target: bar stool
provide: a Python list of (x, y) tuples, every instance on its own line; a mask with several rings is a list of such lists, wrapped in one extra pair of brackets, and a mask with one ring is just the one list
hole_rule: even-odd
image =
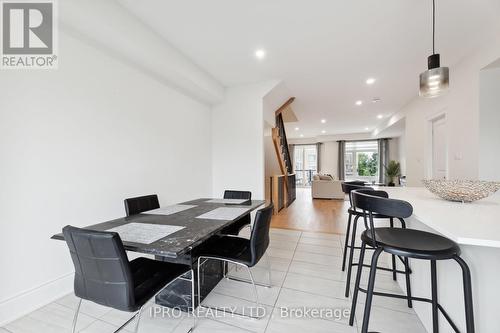
[[(388, 198), (387, 192), (383, 191), (377, 191), (370, 187), (345, 182), (341, 184), (343, 192), (349, 196), (350, 206), (348, 210), (349, 217), (344, 245), (343, 261), (342, 266), (342, 271), (345, 271), (345, 267), (347, 255), (347, 249), (350, 249), (347, 275), (346, 280), (345, 297), (349, 297), (352, 270), (352, 266), (356, 266), (360, 263), (365, 264), (360, 261), (359, 263), (353, 263), (354, 251), (356, 249), (361, 249), (361, 247), (355, 247), (357, 224), (359, 217), (364, 217), (364, 213), (356, 208), (353, 204), (351, 193), (352, 191), (356, 190), (368, 193), (372, 195), (381, 197)], [(406, 262), (400, 258), (406, 269), (403, 271), (397, 270), (396, 263), (396, 256), (392, 255), (392, 269), (383, 267), (379, 267), (380, 270), (392, 271), (393, 280), (397, 281), (396, 274), (411, 274), (411, 270)], [(390, 217), (379, 214), (374, 214), (372, 218), (381, 219), (390, 219), (390, 227), (394, 227), (394, 219)], [(400, 219), (402, 229), (407, 227), (406, 226), (404, 219)], [(355, 216), (354, 221), (352, 221), (352, 216)], [(365, 222), (365, 228), (369, 228)], [(368, 249), (373, 250), (370, 246)], [(364, 266), (369, 267), (369, 264)], [(352, 234), (351, 231), (351, 225), (352, 227)]]
[[(413, 207), (406, 201), (378, 197), (365, 193), (360, 193), (356, 190), (351, 193), (354, 206), (366, 212), (364, 219), (368, 220), (370, 228), (364, 231), (361, 236), (362, 242), (359, 262), (363, 262), (367, 244), (375, 248), (371, 263), (369, 281), (367, 290), (360, 288), (360, 283), (363, 265), (358, 265), (349, 323), (352, 327), (354, 321), (358, 292), (361, 291), (367, 293), (361, 333), (367, 333), (368, 329), (373, 295), (397, 298), (426, 302), (432, 304), (433, 333), (438, 333), (438, 311), (440, 311), (455, 331), (460, 332), (443, 307), (438, 302), (436, 260), (455, 260), (461, 267), (463, 274), (463, 284), (465, 308), (466, 328), (466, 333), (474, 333), (473, 303), (470, 270), (466, 263), (460, 256), (460, 248), (456, 243), (445, 237), (435, 234), (418, 230), (397, 228), (375, 228), (373, 222), (374, 212), (395, 218), (403, 219), (413, 215)], [(382, 252), (404, 257), (406, 261), (410, 258), (430, 261), (431, 275), (431, 299), (410, 296), (412, 294), (403, 295), (375, 292), (374, 287), (377, 269), (377, 264), (379, 257)]]

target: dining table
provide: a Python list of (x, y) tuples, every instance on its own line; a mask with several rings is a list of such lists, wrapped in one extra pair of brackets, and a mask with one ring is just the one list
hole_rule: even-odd
[[(266, 203), (262, 200), (244, 200), (209, 198), (201, 198), (173, 205), (163, 206), (158, 209), (99, 223), (84, 227), (86, 229), (101, 231), (116, 231), (121, 237), (125, 250), (141, 255), (151, 255), (157, 260), (186, 265), (193, 268), (195, 284), (195, 301), (198, 288), (196, 284), (197, 278), (196, 274), (197, 252), (206, 242), (220, 234), (222, 230)], [(175, 281), (156, 296), (156, 304), (172, 308), (176, 308), (187, 311), (191, 304), (191, 272)], [(219, 261), (210, 260), (204, 262), (200, 270), (201, 278), (201, 299), (205, 298), (224, 276), (225, 266)], [(64, 240), (63, 233), (57, 233), (50, 238), (57, 240)]]

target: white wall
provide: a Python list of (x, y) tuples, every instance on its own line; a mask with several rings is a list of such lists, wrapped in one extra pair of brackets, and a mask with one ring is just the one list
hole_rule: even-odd
[(48, 239), (68, 224), (83, 226), (124, 216), (123, 198), (158, 192), (162, 205), (210, 195), (212, 191), (210, 108), (173, 90), (151, 78), (66, 35), (60, 33), (60, 69), (53, 71), (3, 71), (0, 75), (0, 227), (0, 325), (72, 291), (72, 266), (65, 243)]
[(500, 181), (500, 174), (498, 166), (500, 165), (500, 155), (498, 152), (500, 141), (500, 68), (483, 69), (480, 74), (480, 103), (479, 136), (479, 178), (483, 180), (491, 180)]
[(225, 189), (247, 190), (252, 192), (252, 198), (261, 199), (265, 198), (264, 125), (264, 113), (263, 98), (276, 84), (276, 82), (261, 83), (227, 88), (224, 101), (212, 108), (212, 133), (213, 153), (212, 157), (213, 183), (213, 196), (221, 197)]
[[(500, 57), (500, 35), (496, 35), (496, 40), (492, 40), (487, 44), (480, 48), (473, 54), (465, 58), (457, 65), (450, 67), (450, 89), (446, 95), (432, 99), (425, 99), (417, 97), (409, 103), (396, 115), (389, 120), (405, 118), (406, 128), (406, 170), (408, 186), (421, 186), (421, 180), (427, 177), (426, 171), (429, 163), (429, 145), (428, 141), (429, 131), (428, 126), (429, 120), (432, 116), (442, 112), (446, 113), (448, 138), (448, 162), (450, 179), (477, 179), (479, 175), (479, 104), (479, 87), (480, 83), (479, 76), (481, 69)], [(419, 73), (415, 73), (416, 80)]]

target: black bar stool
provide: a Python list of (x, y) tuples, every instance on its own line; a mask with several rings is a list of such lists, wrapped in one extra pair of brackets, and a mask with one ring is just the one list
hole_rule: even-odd
[[(349, 217), (344, 245), (343, 261), (342, 266), (342, 271), (345, 271), (345, 267), (347, 255), (347, 249), (350, 250), (347, 275), (346, 280), (345, 297), (349, 297), (349, 293), (352, 271), (352, 267), (364, 263), (360, 261), (359, 263), (353, 263), (354, 251), (356, 249), (361, 249), (361, 247), (355, 247), (357, 224), (360, 217), (364, 217), (363, 211), (357, 209), (353, 204), (351, 192), (355, 190), (371, 193), (371, 195), (388, 198), (387, 192), (383, 191), (377, 191), (370, 187), (345, 182), (341, 184), (343, 192), (349, 196), (350, 206), (348, 210)], [(402, 259), (402, 261), (405, 266), (405, 271), (398, 271), (396, 267), (396, 256), (392, 255), (392, 270), (384, 267), (377, 267), (382, 270), (392, 271), (393, 279), (395, 282), (397, 273), (409, 275), (411, 272), (408, 265)], [(374, 214), (372, 218), (381, 219), (390, 219), (390, 227), (394, 227), (394, 219), (390, 217), (379, 214)], [(400, 219), (402, 229), (407, 227), (406, 226), (404, 219)], [(352, 221), (352, 216), (355, 216), (354, 221)], [(368, 229), (366, 222), (364, 226)], [(368, 249), (373, 250), (370, 246)], [(370, 265), (364, 265), (368, 267)], [(352, 233), (351, 230), (351, 225), (352, 227)]]
[[(465, 308), (466, 328), (466, 333), (474, 333), (473, 305), (470, 270), (465, 262), (460, 256), (460, 248), (456, 243), (445, 237), (435, 234), (418, 230), (397, 228), (375, 228), (373, 222), (374, 212), (402, 220), (413, 214), (413, 207), (406, 201), (383, 198), (364, 193), (360, 193), (356, 190), (351, 193), (354, 206), (366, 212), (364, 219), (369, 221), (370, 228), (364, 231), (361, 236), (362, 242), (360, 257), (360, 263), (364, 260), (366, 246), (370, 245), (375, 248), (371, 263), (369, 281), (367, 290), (360, 288), (360, 283), (363, 265), (358, 266), (349, 324), (353, 325), (358, 294), (359, 290), (367, 293), (364, 312), (363, 323), (361, 333), (367, 333), (368, 329), (373, 295), (398, 298), (425, 302), (432, 303), (433, 333), (438, 333), (438, 310), (442, 313), (455, 332), (460, 332), (442, 306), (438, 303), (437, 294), (437, 276), (436, 261), (454, 259), (460, 266), (463, 273), (463, 284)], [(431, 265), (431, 281), (432, 299), (413, 297), (410, 294), (404, 295), (376, 292), (374, 290), (378, 258), (382, 252), (404, 257), (406, 262), (409, 258), (429, 260)]]

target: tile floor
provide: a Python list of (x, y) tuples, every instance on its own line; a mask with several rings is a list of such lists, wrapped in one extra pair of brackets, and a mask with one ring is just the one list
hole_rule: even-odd
[[(260, 320), (243, 318), (236, 316), (224, 316), (219, 312), (205, 312), (205, 316), (198, 319), (195, 332), (235, 332), (285, 332), (289, 333), (304, 332), (357, 333), (361, 324), (364, 298), (364, 294), (360, 293), (355, 327), (348, 326), (348, 318), (327, 316), (320, 319), (308, 319), (283, 316), (283, 309), (320, 308), (340, 310), (350, 310), (350, 299), (344, 297), (345, 275), (341, 269), (343, 235), (304, 232), (281, 229), (272, 229), (269, 252), (272, 269), (272, 288), (258, 287), (258, 294), (266, 315)], [(0, 333), (58, 333), (69, 332), (77, 302), (75, 295), (69, 295), (1, 328)], [(369, 330), (387, 333), (424, 333), (425, 329), (413, 311), (407, 308), (404, 300), (375, 297)], [(112, 333), (132, 316), (128, 313), (113, 310), (87, 302), (83, 302), (77, 326), (78, 333)], [(251, 286), (245, 283), (224, 279), (219, 284), (203, 303), (215, 306), (233, 306), (241, 311), (252, 306), (253, 295)], [(152, 333), (159, 332), (188, 332), (193, 320), (186, 315), (181, 313), (167, 317), (151, 316), (151, 310), (155, 305), (151, 303), (142, 316), (138, 332)], [(401, 292), (399, 287), (385, 271), (377, 276), (376, 288), (397, 292)], [(260, 282), (266, 282), (268, 278), (264, 259), (252, 271), (256, 280)], [(231, 275), (246, 278), (244, 269), (232, 269)], [(131, 332), (135, 324), (133, 320), (129, 325), (124, 328), (124, 332)]]

